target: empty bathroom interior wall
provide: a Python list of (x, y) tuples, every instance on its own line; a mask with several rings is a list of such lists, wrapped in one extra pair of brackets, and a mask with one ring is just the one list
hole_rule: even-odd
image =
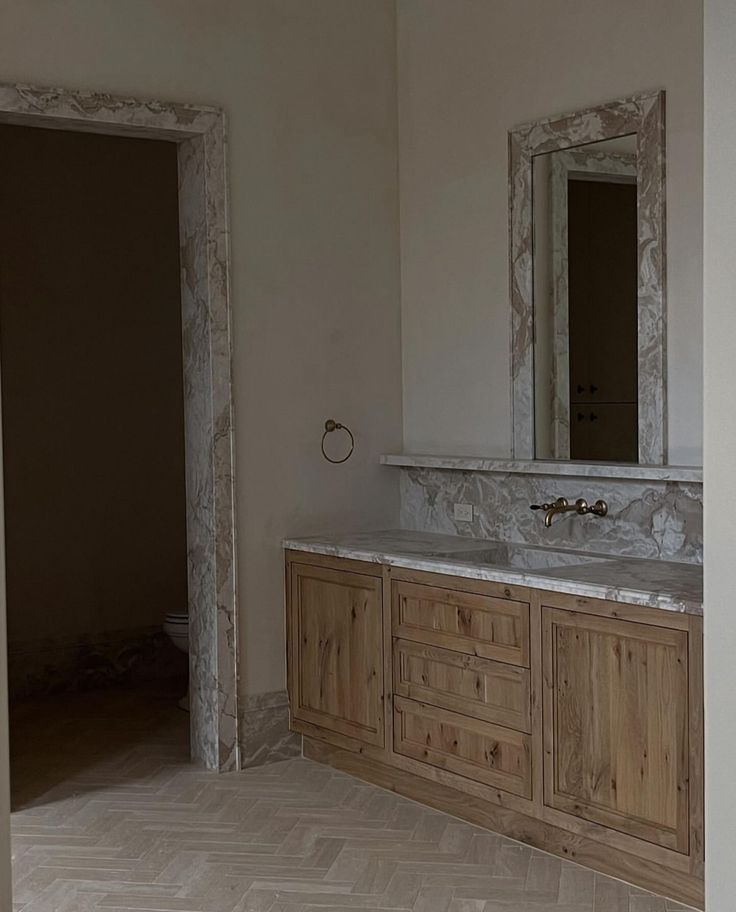
[(9, 673), (11, 698), (186, 674), (186, 660), (160, 631), (166, 612), (187, 612), (182, 363), (178, 239), (177, 154), (173, 143), (4, 125), (0, 127), (0, 346), (5, 487)]
[(669, 462), (689, 464), (702, 463), (702, 111), (702, 4), (693, 0), (590, 0), (573, 3), (541, 3), (537, 0), (456, 0), (398, 0), (398, 40), (404, 445), (408, 452), (508, 456), (510, 449), (508, 246), (508, 130), (525, 122), (594, 106), (646, 90), (666, 89), (668, 318), (667, 326)]
[(736, 35), (736, 7), (731, 0), (705, 0), (705, 175), (704, 208), (705, 253), (704, 290), (705, 318), (705, 601), (704, 624), (705, 657), (706, 865), (706, 908), (711, 912), (731, 912), (736, 894), (736, 868), (734, 864), (734, 822), (736, 818), (736, 780), (733, 759), (736, 752), (736, 717), (734, 713), (736, 630), (733, 613), (734, 565), (734, 515), (728, 507), (736, 497), (734, 458), (736, 451), (736, 412), (733, 407), (733, 393), (736, 384), (734, 288), (736, 284), (736, 183), (733, 176), (736, 163), (736, 58), (733, 51)]

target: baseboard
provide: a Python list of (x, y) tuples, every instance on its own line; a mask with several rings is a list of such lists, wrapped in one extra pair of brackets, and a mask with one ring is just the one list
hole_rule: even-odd
[(673, 871), (655, 863), (606, 846), (510, 809), (492, 803), (366, 757), (312, 738), (304, 737), (303, 752), (305, 757), (326, 764), (418, 802), (550, 853), (699, 909), (704, 909), (704, 883), (692, 875)]
[(289, 730), (289, 708), (287, 692), (285, 690), (250, 696), (241, 701), (240, 720), (240, 765), (242, 769), (258, 766), (300, 756), (302, 749), (302, 741), (301, 736)]

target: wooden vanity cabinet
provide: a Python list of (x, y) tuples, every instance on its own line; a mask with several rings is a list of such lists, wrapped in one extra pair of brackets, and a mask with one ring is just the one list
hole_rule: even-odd
[(288, 658), (292, 727), (305, 735), (304, 753), (422, 802), (691, 905), (702, 904), (703, 848), (702, 617), (508, 585), (294, 553), (287, 557)]

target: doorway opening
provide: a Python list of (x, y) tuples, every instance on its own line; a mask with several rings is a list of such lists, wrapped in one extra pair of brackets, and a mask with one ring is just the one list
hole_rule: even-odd
[[(9, 700), (10, 704), (13, 807), (22, 809), (86, 759), (133, 733), (122, 726), (119, 700), (175, 706), (178, 697), (184, 713), (170, 715), (185, 745), (188, 732), (188, 620), (183, 385), (179, 275), (177, 155), (173, 143), (0, 124), (0, 363), (2, 398)], [(91, 711), (107, 720), (101, 735), (85, 735), (85, 711)], [(48, 750), (38, 750), (37, 720), (46, 714), (59, 723), (43, 727)], [(72, 741), (65, 739), (71, 707), (77, 707)]]
[(594, 180), (585, 175), (575, 179), (568, 177), (568, 308), (570, 459), (584, 461), (605, 461), (635, 463), (638, 459), (638, 257), (636, 177)]
[[(46, 605), (57, 583), (87, 574), (88, 589), (56, 627), (67, 636), (58, 654), (75, 656), (74, 673), (66, 659), (53, 662), (58, 678), (76, 675), (75, 694), (85, 691), (79, 679), (104, 684), (120, 675), (125, 683), (145, 684), (148, 675), (186, 667), (186, 654), (175, 648), (178, 620), (188, 614), (189, 727), (191, 759), (213, 770), (238, 769), (235, 549), (228, 245), (223, 114), (216, 109), (16, 85), (0, 87), (0, 123), (38, 137), (51, 129), (57, 142), (97, 142), (98, 179), (88, 184), (80, 208), (92, 238), (101, 212), (117, 197), (133, 204), (127, 233), (122, 225), (96, 239), (114, 267), (107, 280), (95, 271), (104, 257), (76, 250), (66, 237), (67, 263), (54, 250), (48, 258), (91, 292), (98, 309), (88, 305), (88, 316), (98, 321), (107, 299), (114, 300), (124, 329), (97, 326), (98, 345), (92, 333), (74, 332), (56, 312), (57, 337), (45, 326), (47, 352), (59, 375), (51, 400), (82, 391), (78, 415), (70, 405), (50, 410), (48, 397), (37, 396), (51, 413), (46, 428), (31, 428), (21, 409), (9, 415), (6, 433), (44, 431), (47, 454), (66, 458), (68, 486), (57, 516), (45, 519), (53, 534), (53, 560), (44, 566), (44, 590), (33, 582), (34, 547), (26, 548), (29, 580), (11, 582), (11, 592), (31, 593)], [(96, 600), (125, 610), (137, 635), (124, 642), (112, 636), (89, 636), (80, 650), (71, 617)], [(111, 150), (116, 142), (131, 142), (159, 150), (161, 172), (155, 182), (147, 173), (129, 174), (126, 194), (115, 183), (118, 169), (131, 164), (136, 155)], [(166, 291), (151, 293), (147, 309), (140, 289), (126, 282), (129, 276), (148, 281), (164, 260), (169, 263)], [(37, 449), (32, 465), (17, 465), (33, 477), (25, 489), (28, 497), (56, 491), (41, 470), (43, 452)], [(45, 187), (49, 206), (75, 193), (72, 167)], [(165, 297), (171, 330), (174, 294), (178, 294), (178, 350), (151, 307)], [(125, 239), (133, 232), (156, 252), (151, 262), (126, 261)], [(45, 181), (31, 159), (26, 166), (30, 177), (12, 219)], [(109, 556), (104, 548), (117, 551), (118, 583), (114, 595), (100, 583)], [(112, 483), (136, 475), (150, 486), (129, 501)], [(81, 375), (85, 354), (92, 355), (119, 383), (101, 376), (87, 381)], [(29, 688), (30, 664), (11, 656), (16, 693)], [(164, 186), (169, 202), (165, 231), (152, 215), (153, 199)], [(11, 653), (19, 639), (14, 634), (29, 627), (30, 616), (11, 620)], [(165, 364), (167, 380), (157, 387), (145, 367)], [(92, 501), (85, 527), (83, 510), (74, 511), (74, 491)], [(175, 437), (180, 458), (166, 479), (162, 464), (170, 459)], [(125, 412), (134, 417), (149, 414), (146, 429), (125, 425)], [(33, 530), (26, 530), (9, 549), (9, 560), (22, 542), (33, 545)], [(84, 456), (73, 459), (75, 435), (89, 441)], [(77, 539), (83, 532), (96, 554), (88, 561)], [(136, 512), (145, 514), (145, 527), (132, 542)], [(184, 675), (171, 674), (172, 694), (179, 697)], [(39, 383), (41, 370), (23, 372), (25, 384)], [(58, 234), (69, 230), (61, 213), (53, 224)], [(166, 567), (146, 565), (154, 551)], [(154, 625), (141, 606), (159, 611)], [(136, 638), (145, 628), (150, 635), (143, 646)], [(167, 623), (168, 636), (162, 630), (167, 614), (180, 615)], [(158, 492), (150, 494), (157, 471), (160, 484)], [(173, 292), (172, 268), (176, 268), (178, 288)], [(10, 503), (9, 518), (23, 507)], [(115, 632), (105, 619), (102, 634)], [(69, 296), (81, 306), (78, 288)], [(157, 497), (158, 513), (147, 501)], [(103, 527), (108, 537), (92, 534)], [(178, 370), (178, 386), (169, 382)], [(15, 179), (4, 170), (2, 180)]]

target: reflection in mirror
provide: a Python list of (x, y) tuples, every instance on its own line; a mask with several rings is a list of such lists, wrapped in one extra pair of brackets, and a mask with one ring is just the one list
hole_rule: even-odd
[(529, 122), (509, 131), (509, 245), (511, 334), (512, 455), (518, 459), (546, 458), (659, 465), (666, 464), (666, 252), (664, 91), (652, 91), (571, 113)]
[(536, 458), (637, 462), (639, 457), (638, 374), (638, 248), (636, 135), (630, 135), (536, 155), (532, 159), (534, 314), (534, 448)]

